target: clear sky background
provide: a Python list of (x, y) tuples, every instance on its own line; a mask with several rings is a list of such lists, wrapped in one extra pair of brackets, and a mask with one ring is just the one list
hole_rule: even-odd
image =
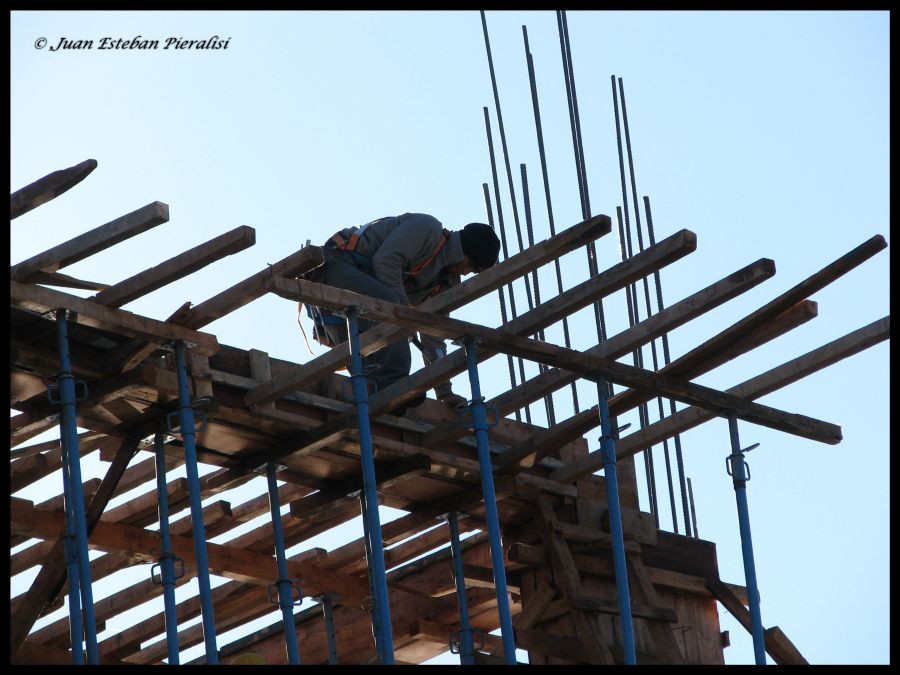
[[(114, 283), (242, 224), (256, 228), (257, 245), (125, 306), (130, 311), (163, 320), (187, 300), (196, 304), (311, 242), (319, 245), (338, 228), (408, 211), (432, 213), (451, 229), (486, 217), (481, 183), (492, 184), (483, 112), (489, 106), (510, 252), (518, 251), (479, 12), (13, 12), (11, 16), (11, 190), (92, 157), (100, 165), (82, 185), (10, 224), (11, 264), (156, 200), (170, 204), (170, 222), (61, 271), (76, 277)], [(621, 197), (610, 76), (623, 77), (639, 197), (650, 196), (657, 241), (685, 227), (698, 235), (698, 251), (662, 270), (663, 300), (673, 303), (764, 256), (776, 261), (777, 276), (669, 335), (673, 360), (878, 233), (889, 239), (889, 13), (885, 12), (568, 12), (568, 20), (592, 211), (613, 216), (614, 232), (597, 242), (601, 269), (620, 261), (614, 216)], [(748, 492), (764, 625), (778, 625), (812, 664), (883, 664), (889, 662), (889, 346), (884, 343), (759, 400), (765, 404), (842, 425), (844, 441), (833, 447), (741, 422), (741, 445), (762, 444), (747, 457), (753, 471)], [(509, 11), (486, 14), (520, 216), (524, 228), (519, 164), (527, 164), (536, 240), (549, 235), (521, 30), (526, 24), (536, 69), (556, 229), (582, 221), (555, 13)], [(695, 380), (723, 390), (888, 315), (890, 248), (815, 295), (820, 316), (796, 330)], [(716, 543), (722, 580), (744, 584), (734, 492), (723, 461), (730, 451), (727, 422), (719, 418), (683, 435), (685, 473), (692, 479), (700, 537)], [(271, 295), (206, 327), (223, 343), (298, 362), (311, 359), (297, 326), (295, 305)], [(721, 629), (731, 631), (727, 663), (753, 663), (751, 637), (720, 607)], [(482, 383), (488, 398), (509, 387), (506, 359), (496, 357), (482, 367)], [(198, 39), (228, 38), (227, 50), (162, 50), (166, 37)], [(598, 341), (590, 309), (573, 320), (573, 346), (584, 350)], [(499, 326), (495, 294), (453, 315)], [(628, 326), (623, 292), (603, 303), (610, 337)], [(158, 50), (98, 50), (103, 37), (160, 39)], [(565, 288), (588, 278), (583, 250), (564, 257)], [(662, 450), (654, 448), (664, 529), (672, 529), (662, 473)], [(94, 41), (94, 49), (49, 51), (62, 39)], [(541, 272), (542, 298), (556, 294), (552, 265)], [(587, 383), (578, 391), (582, 408), (596, 403), (596, 388)], [(558, 418), (572, 405), (568, 388), (555, 397)], [(547, 340), (563, 343), (559, 327), (547, 331)], [(531, 406), (535, 422), (543, 423), (543, 406)], [(454, 389), (468, 395), (468, 383), (458, 376)], [(12, 581), (15, 595), (33, 574)], [(520, 286), (516, 304), (527, 306)]]

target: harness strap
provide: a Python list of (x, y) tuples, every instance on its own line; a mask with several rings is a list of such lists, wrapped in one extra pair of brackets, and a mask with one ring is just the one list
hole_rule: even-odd
[(413, 269), (406, 273), (407, 276), (412, 277), (418, 276), (434, 259), (445, 245), (446, 245), (450, 238), (450, 232), (444, 228), (442, 235), (441, 240), (436, 248), (432, 253), (427, 260), (417, 266)]

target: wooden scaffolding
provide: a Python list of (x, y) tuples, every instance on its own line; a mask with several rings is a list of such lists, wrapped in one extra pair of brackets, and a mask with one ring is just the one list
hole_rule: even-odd
[[(139, 459), (179, 403), (172, 341), (186, 343), (193, 405), (206, 421), (196, 434), (197, 457), (210, 471), (200, 478), (209, 572), (229, 580), (211, 590), (216, 632), (224, 633), (272, 612), (269, 588), (277, 579), (271, 521), (230, 538), (223, 536), (270, 511), (265, 492), (236, 504), (214, 496), (252, 481), (265, 463), (277, 462), (285, 546), (292, 547), (360, 515), (360, 437), (353, 405), (341, 397), (349, 351), (345, 343), (301, 365), (221, 344), (204, 326), (268, 293), (325, 307), (358, 306), (383, 325), (362, 334), (364, 353), (422, 328), (447, 338), (476, 337), (483, 357), (499, 352), (548, 365), (540, 375), (486, 402), (498, 412), (491, 433), (493, 468), (516, 645), (533, 664), (621, 663), (623, 659), (606, 490), (599, 451), (590, 452), (584, 435), (601, 424), (596, 405), (546, 429), (508, 418), (512, 412), (580, 378), (601, 378), (629, 388), (608, 400), (612, 416), (660, 394), (691, 406), (616, 441), (621, 470), (620, 490), (638, 663), (724, 663), (717, 601), (750, 630), (746, 588), (720, 580), (714, 543), (659, 530), (639, 505), (630, 458), (663, 440), (724, 413), (828, 444), (841, 441), (836, 425), (754, 403), (755, 399), (888, 338), (889, 316), (723, 392), (697, 385), (690, 380), (816, 316), (811, 295), (887, 246), (882, 236), (871, 239), (656, 373), (622, 364), (617, 359), (773, 276), (774, 264), (763, 258), (583, 352), (531, 339), (539, 330), (695, 251), (696, 235), (682, 230), (497, 328), (450, 319), (448, 313), (610, 232), (610, 218), (598, 215), (533, 246), (415, 308), (403, 308), (305, 281), (300, 277), (322, 263), (322, 249), (307, 246), (196, 305), (185, 304), (164, 322), (120, 309), (127, 303), (255, 243), (253, 228), (239, 227), (109, 287), (67, 276), (59, 270), (168, 220), (168, 206), (157, 201), (11, 267), (11, 493), (11, 575), (41, 565), (31, 589), (11, 600), (11, 650), (13, 663), (72, 663), (68, 617), (32, 630), (38, 618), (62, 606), (66, 591), (65, 512), (61, 490), (36, 503), (12, 495), (62, 469), (61, 441), (27, 442), (59, 424), (59, 406), (48, 399), (47, 388), (61, 370), (53, 312), (67, 309), (72, 374), (85, 383), (77, 403), (78, 455), (96, 452), (108, 468), (104, 477), (83, 482), (89, 546), (105, 553), (89, 565), (94, 583), (132, 566), (158, 563), (161, 553), (155, 459)], [(396, 406), (466, 370), (461, 349), (371, 397), (369, 407), (380, 503), (408, 513), (382, 526), (396, 663), (420, 663), (457, 644), (460, 625), (446, 515), (457, 512), (461, 532), (479, 531), (462, 542), (463, 568), (477, 663), (503, 663), (497, 604), (477, 457), (471, 427), (445, 405), (429, 399), (410, 416), (389, 415)], [(332, 550), (312, 548), (286, 561), (290, 575), (313, 605), (293, 615), (303, 664), (363, 664), (375, 661), (365, 543), (362, 537)], [(161, 663), (167, 654), (162, 603), (163, 587), (146, 575), (93, 604), (97, 630), (144, 602), (154, 601), (149, 616), (99, 641), (100, 663)], [(280, 622), (218, 647), (222, 663), (286, 663), (285, 640)], [(92, 160), (48, 176), (10, 196), (13, 219), (79, 183), (97, 165)], [(190, 516), (171, 522), (171, 553), (184, 563), (178, 586), (191, 582), (197, 567)], [(806, 662), (775, 625), (765, 631), (766, 652), (778, 663)], [(179, 430), (165, 434), (165, 467), (172, 471), (186, 461)], [(185, 508), (189, 483), (180, 477), (165, 485), (171, 512)], [(204, 642), (203, 625), (194, 623), (177, 632), (181, 650)], [(185, 625), (202, 613), (197, 597), (177, 603), (177, 623)], [(132, 490), (135, 497), (108, 510), (110, 500)], [(85, 299), (59, 288), (95, 291)]]

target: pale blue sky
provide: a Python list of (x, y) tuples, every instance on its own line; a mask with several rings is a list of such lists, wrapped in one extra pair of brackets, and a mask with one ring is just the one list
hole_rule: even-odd
[[(132, 311), (163, 320), (186, 300), (197, 303), (298, 249), (307, 239), (319, 244), (339, 227), (409, 210), (432, 213), (452, 229), (485, 217), (481, 184), (491, 182), (482, 106), (491, 108), (507, 235), (514, 251), (515, 236), (479, 14), (468, 12), (410, 12), (13, 12), (11, 16), (11, 190), (91, 157), (100, 166), (76, 189), (11, 223), (13, 263), (157, 199), (170, 205), (170, 222), (62, 271), (111, 284), (241, 224), (256, 227), (257, 245), (126, 306)], [(673, 303), (762, 257), (775, 259), (777, 276), (669, 336), (674, 359), (878, 233), (889, 239), (889, 16), (887, 12), (569, 12), (568, 19), (593, 213), (614, 214), (621, 201), (610, 76), (623, 77), (639, 195), (650, 196), (657, 240), (685, 227), (698, 234), (698, 251), (662, 272), (664, 300)], [(764, 625), (779, 625), (811, 663), (869, 664), (889, 662), (889, 349), (882, 344), (766, 397), (760, 402), (842, 425), (845, 441), (833, 447), (741, 423), (742, 444), (761, 443), (748, 457), (753, 472), (748, 492)], [(559, 230), (581, 220), (555, 13), (505, 11), (486, 14), (522, 225), (520, 163), (527, 163), (537, 240), (549, 236), (520, 26), (526, 25), (536, 69), (556, 225)], [(723, 390), (887, 315), (890, 248), (816, 295), (818, 318), (696, 381)], [(692, 478), (700, 536), (716, 543), (722, 580), (744, 583), (732, 485), (723, 465), (730, 446), (724, 419), (683, 435), (686, 473)], [(221, 342), (299, 362), (310, 359), (289, 302), (268, 296), (208, 326)], [(228, 49), (215, 51), (101, 51), (95, 47), (103, 37), (230, 38)], [(731, 632), (727, 663), (753, 663), (751, 640), (723, 610), (722, 628)], [(482, 367), (487, 397), (508, 388), (506, 359), (494, 358)], [(596, 342), (592, 315), (583, 311), (573, 323), (573, 346), (584, 349)], [(628, 326), (622, 293), (604, 303), (609, 336)], [(498, 325), (496, 295), (454, 315)], [(587, 262), (581, 250), (564, 258), (566, 288), (587, 277)], [(615, 230), (597, 244), (601, 268), (619, 261)], [(92, 50), (48, 50), (62, 39), (96, 41)], [(551, 265), (540, 276), (545, 299), (556, 290)], [(594, 403), (595, 388), (579, 388), (582, 406)], [(567, 389), (556, 398), (558, 411), (572, 404)], [(562, 343), (562, 330), (551, 329), (547, 339)]]

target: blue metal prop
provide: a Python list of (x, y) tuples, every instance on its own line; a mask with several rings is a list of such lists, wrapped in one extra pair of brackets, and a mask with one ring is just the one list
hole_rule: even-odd
[(178, 414), (185, 458), (185, 463), (188, 485), (193, 537), (206, 657), (207, 665), (218, 665), (215, 624), (213, 611), (205, 530), (203, 519), (195, 438), (195, 418), (189, 395), (185, 345), (183, 341), (179, 340), (174, 342), (179, 393), (179, 404)]
[(447, 518), (451, 536), (450, 541), (451, 547), (453, 568), (460, 618), (459, 647), (460, 661), (461, 665), (474, 665), (474, 647), (472, 634), (473, 630), (469, 623), (468, 604), (467, 600), (457, 514), (454, 510), (447, 514)]
[[(72, 641), (73, 661), (79, 662), (74, 652), (81, 651), (81, 634), (83, 628), (88, 664), (99, 664), (92, 585), (83, 489), (77, 436), (76, 395), (75, 381), (71, 371), (71, 361), (68, 336), (67, 310), (59, 308), (56, 312), (57, 335), (61, 366), (58, 382), (60, 407), (61, 453), (66, 468), (63, 473), (65, 494), (65, 482), (69, 487), (66, 500), (67, 524), (68, 531), (74, 535), (74, 550), (77, 560), (79, 582), (76, 586), (80, 594), (82, 627), (77, 627), (78, 620), (72, 622), (71, 631), (77, 639)], [(71, 602), (73, 595), (71, 587), (69, 597)]]
[(493, 478), (487, 430), (488, 429), (484, 399), (481, 394), (477, 363), (477, 349), (474, 338), (469, 337), (464, 341), (472, 396), (469, 406), (471, 411), (479, 459), (482, 489), (485, 506), (485, 518), (487, 522), (498, 611), (505, 662), (509, 665), (516, 665), (515, 645), (501, 541), (499, 521)]
[(357, 411), (363, 480), (363, 491), (361, 497), (370, 579), (374, 600), (373, 626), (378, 656), (381, 664), (391, 666), (394, 662), (394, 654), (389, 599), (379, 512), (373, 449), (368, 411), (368, 396), (367, 383), (363, 368), (359, 337), (358, 309), (350, 306), (346, 311), (351, 356), (350, 371)]
[(266, 468), (270, 506), (275, 544), (278, 574), (277, 586), (280, 606), (282, 614), (286, 648), (289, 665), (300, 665), (300, 658), (293, 612), (295, 604), (293, 597), (293, 585), (288, 573), (285, 546), (276, 476), (276, 464), (268, 463)]
[(160, 527), (159, 531), (162, 550), (159, 562), (163, 587), (164, 601), (164, 606), (168, 659), (168, 665), (179, 665), (180, 661), (175, 592), (175, 584), (176, 578), (174, 566), (174, 557), (171, 553), (171, 539), (169, 523), (169, 509), (167, 487), (164, 434), (157, 432), (154, 438), (157, 492), (158, 490), (158, 507)]
[(757, 583), (749, 517), (749, 509), (746, 491), (746, 482), (750, 480), (749, 467), (744, 460), (744, 453), (756, 446), (741, 450), (738, 432), (737, 419), (732, 413), (728, 418), (732, 452), (726, 459), (726, 467), (728, 474), (732, 476), (736, 498), (744, 569), (751, 623), (755, 661), (756, 665), (766, 665), (766, 659), (763, 627), (760, 608), (760, 600)]
[(626, 665), (636, 665), (636, 657), (629, 587), (627, 573), (616, 464), (615, 436), (610, 419), (607, 397), (607, 386), (598, 386), (598, 395), (602, 434), (600, 440), (608, 500), (614, 566), (622, 632), (623, 652)]

